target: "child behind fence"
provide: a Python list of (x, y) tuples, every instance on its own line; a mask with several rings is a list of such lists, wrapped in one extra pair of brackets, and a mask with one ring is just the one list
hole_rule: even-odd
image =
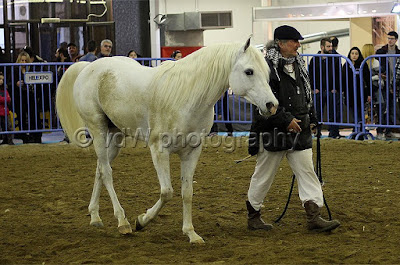
[[(0, 74), (0, 132), (7, 131), (11, 131), (11, 123), (8, 117), (7, 118), (8, 113), (8, 109), (7, 105), (11, 102), (11, 99), (7, 90), (7, 86), (5, 85), (4, 84), (4, 75), (1, 71)], [(11, 134), (2, 134), (1, 137), (3, 141), (0, 144), (8, 144), (13, 145), (13, 135)]]

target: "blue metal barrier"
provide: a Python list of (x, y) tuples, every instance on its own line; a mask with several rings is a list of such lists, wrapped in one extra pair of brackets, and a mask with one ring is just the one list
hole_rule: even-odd
[[(369, 68), (369, 75), (366, 80), (369, 80), (369, 87), (367, 87), (371, 99), (366, 105), (364, 101), (360, 109), (366, 110), (367, 117), (371, 117), (370, 121), (366, 121), (364, 114), (362, 118), (362, 130), (359, 135), (359, 137), (374, 137), (368, 130), (377, 128), (377, 134), (385, 133), (388, 134), (394, 128), (400, 129), (400, 121), (398, 121), (399, 107), (399, 100), (400, 76), (398, 76), (395, 69), (393, 71), (391, 75), (387, 76), (386, 69), (390, 69), (390, 60), (393, 60), (393, 68), (400, 56), (397, 54), (385, 54), (381, 55), (373, 55), (366, 58), (362, 63), (360, 69)], [(368, 65), (372, 65), (374, 60), (378, 62), (378, 69), (370, 69)], [(365, 79), (363, 76), (363, 71), (360, 70), (360, 82), (362, 87)], [(362, 91), (361, 99), (364, 95), (364, 91)]]
[[(357, 76), (359, 72), (353, 65), (349, 58), (339, 54), (302, 54), (308, 66), (313, 95), (313, 99), (317, 117), (320, 123), (330, 126), (341, 126), (352, 127), (355, 135), (361, 131), (361, 124), (358, 109), (360, 104), (357, 99), (360, 92), (356, 89), (349, 91), (348, 85), (351, 81), (353, 88), (357, 88)], [(353, 95), (353, 102), (350, 102), (350, 95)]]
[[(369, 132), (369, 128), (400, 128), (400, 124), (395, 121), (399, 115), (396, 111), (398, 107), (399, 86), (396, 82), (396, 73), (389, 78), (390, 82), (383, 82), (381, 66), (377, 72), (378, 79), (369, 71), (369, 79), (363, 73), (368, 61), (375, 57), (383, 67), (389, 69), (389, 58), (398, 58), (400, 55), (376, 55), (366, 58), (362, 63), (360, 69), (356, 69), (348, 58), (338, 54), (302, 54), (309, 69), (313, 92), (322, 87), (325, 91), (318, 93), (312, 93), (319, 120), (322, 124), (330, 126), (342, 126), (354, 128), (353, 136), (357, 139), (361, 137), (373, 137)], [(0, 134), (15, 134), (39, 132), (49, 132), (62, 131), (55, 109), (54, 98), (57, 85), (65, 71), (73, 63), (41, 63), (23, 64), (7, 63), (0, 65), (0, 69), (4, 74), (4, 83), (8, 85), (0, 88), (4, 95), (7, 90), (11, 98), (8, 108), (10, 115), (6, 115), (2, 121)], [(215, 123), (251, 124), (253, 111), (252, 105), (242, 98), (227, 91), (215, 105)], [(170, 58), (136, 58), (140, 63), (147, 66), (153, 67)], [(20, 80), (24, 80), (27, 75), (22, 73), (22, 67), (27, 67), (32, 79), (30, 83), (16, 84)], [(366, 79), (369, 86), (370, 103), (365, 104), (364, 100), (365, 92), (358, 87), (364, 87)], [(331, 68), (333, 79), (329, 73), (316, 68), (312, 61), (318, 62), (319, 67)], [(44, 78), (46, 73), (54, 78), (50, 83), (40, 82), (40, 78)], [(375, 117), (370, 123), (365, 119), (364, 110), (368, 106), (368, 117)], [(354, 99), (350, 102), (349, 96), (352, 92)], [(354, 90), (350, 91), (349, 86), (352, 82)], [(343, 66), (348, 66), (350, 70), (342, 70)], [(7, 105), (5, 97), (2, 105)], [(332, 58), (324, 61), (323, 57)], [(334, 89), (337, 93), (330, 93)]]
[(15, 134), (39, 132), (60, 131), (62, 130), (56, 115), (54, 104), (54, 98), (57, 85), (62, 75), (71, 63), (30, 63), (22, 64), (10, 63), (0, 64), (0, 70), (4, 75), (4, 86), (0, 88), (5, 95), (6, 89), (12, 101), (8, 104), (5, 99), (3, 103), (5, 107), (8, 105), (7, 114), (4, 118), (4, 122), (1, 126), (2, 130), (1, 134)]

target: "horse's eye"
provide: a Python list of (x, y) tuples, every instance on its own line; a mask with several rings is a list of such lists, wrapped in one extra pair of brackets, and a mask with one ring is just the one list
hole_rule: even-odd
[(245, 69), (245, 74), (248, 75), (253, 75), (253, 69), (247, 69), (246, 71)]

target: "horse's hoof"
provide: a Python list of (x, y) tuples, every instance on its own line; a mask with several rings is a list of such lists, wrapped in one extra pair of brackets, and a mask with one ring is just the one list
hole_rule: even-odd
[(118, 231), (123, 235), (133, 234), (132, 233), (132, 229), (130, 225), (123, 225), (118, 227)]
[(140, 215), (136, 218), (135, 223), (135, 227), (136, 231), (139, 231), (143, 229), (145, 227), (141, 225), (139, 219), (139, 218), (143, 216), (145, 214), (141, 214), (143, 215)]
[(201, 237), (195, 240), (189, 242), (192, 244), (205, 244), (205, 242)]
[(91, 225), (98, 228), (103, 228), (104, 227), (104, 223), (103, 225), (102, 221), (99, 221), (95, 222), (89, 224)]

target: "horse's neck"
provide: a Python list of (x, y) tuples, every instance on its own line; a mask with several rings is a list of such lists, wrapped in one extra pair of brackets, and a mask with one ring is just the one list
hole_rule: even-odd
[(223, 94), (229, 87), (229, 76), (230, 70), (231, 66), (227, 67), (224, 67), (224, 75), (222, 72), (221, 74), (209, 73), (210, 77), (204, 77), (206, 78), (210, 78), (208, 85), (200, 88), (194, 87), (190, 89), (201, 89), (202, 91), (201, 96), (197, 97), (195, 105), (202, 105), (213, 106), (220, 99)]
[(193, 112), (204, 110), (209, 110), (229, 87), (229, 76), (233, 66), (232, 57), (236, 51), (232, 49), (226, 52), (220, 48), (220, 50), (207, 50), (193, 57), (187, 58), (187, 61), (180, 61), (168, 63), (164, 65), (154, 79), (156, 83), (152, 87), (154, 90), (155, 99), (153, 102), (154, 107), (158, 109), (165, 109), (166, 111), (183, 110)]

